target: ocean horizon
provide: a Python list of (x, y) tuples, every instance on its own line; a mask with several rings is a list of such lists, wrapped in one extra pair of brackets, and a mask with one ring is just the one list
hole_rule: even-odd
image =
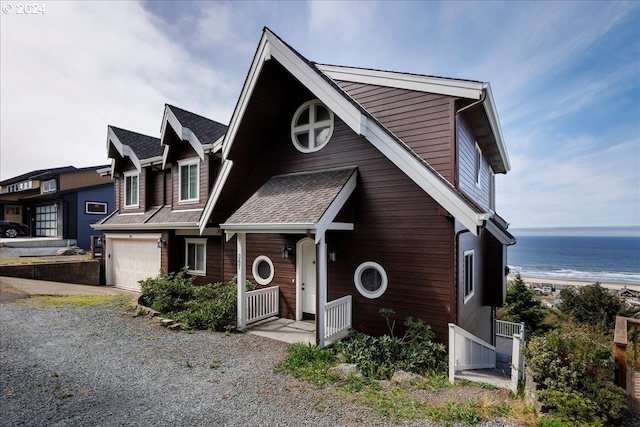
[(517, 238), (517, 244), (508, 248), (507, 263), (513, 273), (519, 273), (524, 277), (559, 280), (610, 283), (617, 283), (640, 288), (640, 227), (577, 227), (573, 228), (561, 227), (563, 228), (515, 229), (509, 231)]

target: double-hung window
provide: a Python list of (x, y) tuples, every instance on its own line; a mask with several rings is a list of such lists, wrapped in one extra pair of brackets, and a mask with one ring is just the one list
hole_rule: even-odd
[(179, 202), (182, 203), (199, 202), (199, 159), (192, 159), (179, 162)]
[(206, 275), (206, 239), (188, 238), (185, 241), (185, 264), (187, 267), (188, 274), (201, 275)]
[(128, 172), (124, 174), (125, 185), (124, 194), (125, 207), (139, 207), (139, 174), (136, 172)]
[(464, 292), (464, 300), (465, 304), (473, 295), (475, 286), (474, 267), (474, 250), (469, 250), (464, 252), (463, 270)]

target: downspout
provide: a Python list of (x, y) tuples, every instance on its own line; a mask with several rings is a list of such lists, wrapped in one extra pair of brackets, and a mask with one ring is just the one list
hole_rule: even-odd
[(459, 168), (457, 167), (459, 159), (458, 152), (457, 130), (458, 116), (462, 113), (475, 107), (482, 104), (486, 99), (486, 90), (483, 88), (480, 99), (468, 105), (457, 110), (455, 114), (455, 126), (454, 133), (455, 137), (454, 146), (454, 187), (458, 189), (459, 177)]

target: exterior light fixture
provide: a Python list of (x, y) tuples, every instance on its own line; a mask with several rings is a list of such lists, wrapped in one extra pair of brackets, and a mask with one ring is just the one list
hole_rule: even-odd
[(328, 253), (328, 260), (331, 262), (336, 262), (337, 260), (337, 251), (335, 248), (331, 248)]
[(282, 258), (284, 259), (288, 259), (291, 257), (292, 253), (292, 248), (289, 246), (285, 245), (282, 250)]
[(159, 238), (157, 241), (157, 248), (162, 248), (166, 247), (166, 240)]

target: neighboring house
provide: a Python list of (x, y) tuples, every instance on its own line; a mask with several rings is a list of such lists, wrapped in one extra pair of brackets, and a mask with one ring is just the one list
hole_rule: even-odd
[[(315, 318), (317, 343), (321, 346), (339, 329), (350, 326), (360, 331), (379, 335), (388, 329), (378, 310), (391, 307), (400, 319), (410, 316), (429, 322), (441, 342), (448, 342), (448, 323), (453, 323), (486, 341), (493, 342), (494, 308), (502, 305), (506, 295), (506, 247), (516, 242), (507, 229), (508, 224), (495, 213), (495, 174), (509, 172), (510, 165), (489, 83), (311, 63), (266, 28), (224, 138), (204, 140), (198, 134), (196, 124), (207, 120), (197, 116), (192, 125), (186, 125), (187, 112), (166, 106), (162, 130), (163, 157), (153, 162), (126, 160), (133, 150), (123, 147), (115, 157), (110, 143), (110, 157), (115, 159), (117, 212), (96, 227), (106, 232), (108, 254), (128, 260), (132, 278), (136, 275), (132, 248), (124, 250), (112, 243), (118, 230), (118, 241), (141, 241), (148, 236), (149, 250), (167, 272), (188, 264), (201, 283), (237, 278), (240, 285), (247, 279), (257, 282), (262, 291), (248, 293), (239, 285), (238, 325), (241, 329), (261, 315), (255, 312), (272, 299), (277, 315), (291, 319)], [(140, 199), (130, 209), (125, 189), (134, 183), (126, 177), (138, 177)], [(136, 287), (116, 280), (117, 285)], [(193, 176), (192, 165), (200, 170)]]
[[(220, 161), (216, 154), (221, 148), (221, 139), (227, 126), (170, 105), (166, 105), (159, 139), (110, 126), (108, 128), (107, 149), (113, 165), (102, 173), (113, 176), (115, 184), (115, 208), (111, 215), (93, 227), (103, 232), (105, 245), (105, 268), (106, 284), (133, 290), (140, 290), (139, 280), (156, 275), (161, 271), (177, 271), (190, 264), (190, 273), (203, 277), (197, 283), (220, 279), (219, 258), (220, 246), (212, 247), (213, 241), (208, 242), (199, 229), (200, 220), (213, 180), (218, 175)], [(210, 232), (220, 235), (219, 230)]]
[(14, 222), (24, 223), (30, 227), (30, 235), (36, 237), (56, 237), (64, 239), (75, 239), (79, 247), (90, 249), (90, 236), (95, 233), (89, 225), (104, 218), (113, 207), (114, 198), (113, 191), (113, 183), (107, 178), (101, 177), (96, 171), (106, 166), (78, 168), (68, 166), (34, 171), (0, 182), (0, 203), (1, 207), (0, 218)]

